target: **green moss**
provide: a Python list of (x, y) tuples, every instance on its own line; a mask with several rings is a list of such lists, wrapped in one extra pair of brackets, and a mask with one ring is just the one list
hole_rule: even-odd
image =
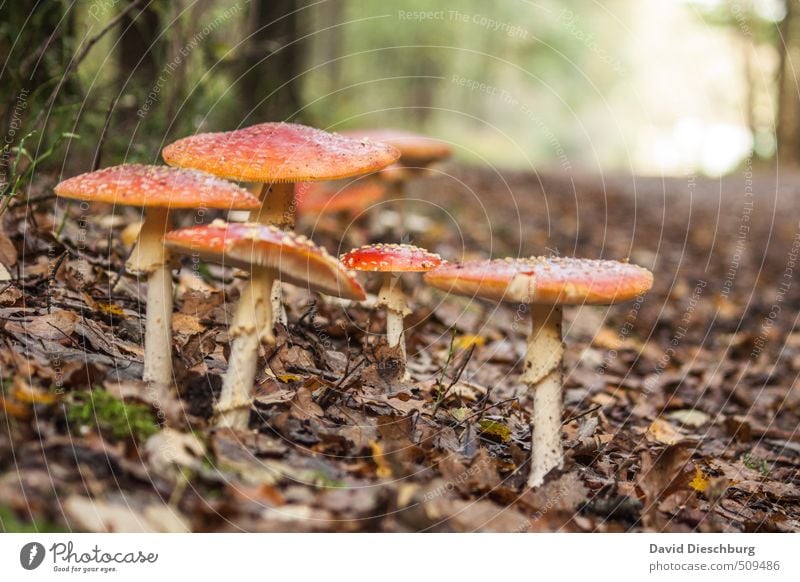
[(4, 506), (0, 506), (0, 533), (35, 533), (58, 532), (62, 532), (66, 530), (59, 526), (44, 520), (35, 519), (30, 522), (21, 521), (10, 508)]
[(137, 441), (142, 441), (159, 431), (159, 426), (153, 413), (146, 405), (135, 403), (126, 403), (114, 397), (103, 389), (94, 389), (90, 391), (82, 391), (73, 393), (67, 406), (66, 414), (70, 429), (74, 434), (79, 434), (87, 429), (98, 430), (105, 435), (118, 439), (132, 438)]
[(338, 489), (347, 488), (348, 484), (343, 481), (335, 479), (323, 471), (318, 470), (308, 471), (306, 478), (308, 482), (319, 488)]
[(495, 437), (503, 442), (508, 442), (511, 438), (511, 429), (506, 425), (502, 423), (486, 419), (482, 419), (479, 423), (480, 428), (482, 433)]
[(752, 456), (750, 453), (746, 453), (742, 459), (743, 464), (748, 468), (759, 472), (763, 476), (767, 476), (770, 472), (771, 468), (768, 462), (764, 459)]

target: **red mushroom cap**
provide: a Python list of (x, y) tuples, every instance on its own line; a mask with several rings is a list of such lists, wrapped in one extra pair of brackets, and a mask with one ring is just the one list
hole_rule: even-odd
[(426, 274), (425, 279), (428, 284), (451, 293), (517, 303), (556, 305), (583, 304), (607, 305), (633, 299), (648, 291), (652, 287), (653, 277), (649, 270), (632, 264), (617, 261), (568, 258), (534, 257), (530, 258), (472, 261), (461, 264), (446, 264)]
[(403, 130), (391, 129), (358, 129), (342, 132), (342, 135), (369, 142), (377, 142), (389, 144), (399, 150), (401, 155), (400, 162), (406, 166), (426, 166), (450, 157), (452, 150), (448, 145), (434, 138)]
[(348, 268), (359, 271), (386, 272), (394, 273), (407, 272), (425, 272), (438, 267), (445, 262), (439, 255), (418, 247), (406, 244), (373, 244), (354, 249), (342, 255), (340, 259)]
[(162, 153), (165, 162), (174, 166), (196, 168), (229, 179), (265, 183), (333, 180), (377, 171), (397, 160), (400, 154), (394, 147), (381, 143), (369, 143), (298, 124), (269, 122), (228, 132), (196, 134), (179, 140), (165, 147)]
[(179, 229), (165, 234), (164, 241), (168, 248), (186, 254), (196, 253), (204, 259), (246, 269), (255, 266), (265, 267), (279, 273), (281, 279), (292, 284), (329, 295), (362, 301), (366, 296), (364, 290), (352, 274), (337, 260), (304, 236), (282, 230), (273, 226), (257, 224), (228, 223), (216, 221), (209, 225)]
[(385, 186), (370, 179), (346, 186), (340, 189), (335, 189), (328, 185), (304, 182), (295, 185), (295, 198), (297, 211), (302, 214), (306, 213), (319, 214), (346, 211), (352, 214), (356, 214), (373, 204), (381, 200), (385, 194)]
[(204, 208), (252, 210), (261, 207), (259, 199), (243, 188), (217, 177), (195, 170), (188, 170), (159, 166), (151, 166), (135, 164), (125, 164), (75, 176), (60, 183), (55, 188), (55, 193), (66, 198), (143, 207), (162, 207), (175, 209)]

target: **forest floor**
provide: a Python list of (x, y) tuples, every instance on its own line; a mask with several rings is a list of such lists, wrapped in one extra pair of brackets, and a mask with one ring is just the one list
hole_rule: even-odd
[[(214, 431), (208, 422), (228, 351), (227, 323), (240, 286), (234, 273), (185, 260), (176, 280), (175, 347), (176, 389), (156, 390), (141, 383), (143, 286), (122, 271), (135, 211), (64, 205), (47, 197), (53, 182), (41, 181), (32, 203), (11, 205), (0, 233), (0, 262), (8, 266), (12, 279), (0, 285), (0, 531), (582, 531), (800, 531), (800, 332), (795, 330), (800, 304), (800, 283), (794, 280), (800, 248), (800, 178), (757, 175), (751, 187), (743, 173), (722, 180), (586, 177), (575, 182), (559, 177), (453, 167), (450, 176), (412, 185), (408, 234), (386, 242), (412, 242), (452, 259), (551, 254), (626, 259), (654, 270), (654, 290), (640, 301), (610, 307), (565, 309), (566, 365), (564, 425), (566, 464), (536, 491), (524, 488), (530, 453), (529, 396), (518, 380), (528, 324), (516, 309), (443, 296), (412, 276), (405, 280), (415, 311), (407, 318), (411, 381), (403, 384), (395, 355), (380, 344), (384, 320), (381, 311), (314, 297), (301, 290), (287, 289), (289, 324), (262, 362), (249, 432)], [(298, 226), (334, 253), (371, 239), (364, 222), (346, 227), (328, 217)], [(201, 210), (180, 220), (209, 219)]]

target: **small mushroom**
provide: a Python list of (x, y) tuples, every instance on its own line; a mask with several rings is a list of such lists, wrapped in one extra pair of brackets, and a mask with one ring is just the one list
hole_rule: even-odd
[(296, 184), (295, 193), (296, 208), (299, 214), (310, 214), (317, 215), (325, 213), (343, 213), (355, 216), (379, 201), (384, 197), (386, 188), (381, 184), (371, 180), (369, 181), (362, 181), (337, 188), (329, 184), (303, 182)]
[[(251, 213), (251, 221), (293, 230), (295, 221), (294, 186), (295, 182), (329, 181), (370, 173), (381, 169), (395, 162), (401, 155), (394, 147), (380, 143), (368, 143), (299, 124), (276, 122), (268, 122), (228, 132), (206, 133), (183, 138), (165, 147), (161, 154), (168, 165), (200, 169), (224, 178), (262, 184), (260, 209)], [(285, 313), (282, 308), (280, 286), (276, 283), (272, 292), (273, 315), (285, 324)]]
[(560, 436), (563, 374), (562, 305), (608, 305), (633, 299), (647, 292), (652, 286), (652, 273), (642, 267), (617, 261), (564, 258), (533, 257), (522, 259), (502, 259), (443, 265), (425, 275), (426, 283), (450, 293), (515, 303), (531, 309), (532, 326), (521, 379), (533, 394), (532, 466), (528, 481), (530, 487), (540, 486), (549, 470), (563, 467), (563, 450)]
[(344, 131), (341, 135), (366, 142), (387, 144), (397, 149), (400, 153), (400, 158), (397, 163), (387, 168), (392, 174), (399, 175), (398, 168), (404, 168), (407, 173), (402, 177), (405, 179), (411, 176), (425, 174), (429, 167), (448, 158), (453, 154), (450, 147), (440, 140), (408, 131), (396, 129), (356, 129)]
[(146, 275), (148, 279), (147, 312), (145, 336), (144, 381), (170, 385), (173, 380), (171, 326), (173, 291), (169, 257), (160, 239), (171, 227), (170, 210), (202, 208), (251, 210), (259, 207), (260, 201), (245, 190), (229, 182), (203, 172), (158, 166), (126, 164), (79, 175), (62, 182), (54, 188), (58, 196), (80, 200), (141, 207), (145, 209), (145, 217), (134, 248), (126, 264), (127, 270), (136, 275)]
[(366, 297), (362, 287), (340, 262), (305, 237), (281, 230), (274, 226), (253, 223), (245, 224), (217, 221), (207, 226), (185, 228), (168, 233), (163, 239), (170, 250), (186, 254), (196, 253), (203, 259), (251, 270), (251, 277), (246, 285), (238, 302), (229, 332), (232, 342), (227, 372), (224, 379), (221, 395), (216, 407), (218, 424), (241, 429), (246, 428), (249, 419), (250, 397), (256, 374), (259, 342), (269, 345), (275, 343), (271, 326), (265, 324), (271, 320), (270, 292), (274, 280), (281, 280), (322, 293), (349, 299), (362, 300)]
[[(452, 150), (448, 145), (439, 140), (404, 130), (392, 129), (358, 129), (342, 132), (342, 135), (359, 139), (367, 143), (379, 142), (393, 146), (400, 152), (400, 160), (377, 173), (377, 177), (392, 186), (393, 194), (402, 202), (406, 196), (406, 185), (410, 180), (429, 174), (432, 166), (452, 156)], [(405, 216), (404, 210), (401, 206), (401, 216)]]
[(404, 370), (403, 380), (409, 380), (406, 362), (406, 346), (404, 336), (404, 317), (410, 312), (407, 306), (407, 301), (400, 282), (400, 274), (412, 272), (427, 272), (440, 266), (444, 262), (440, 256), (418, 247), (406, 244), (373, 244), (354, 249), (342, 255), (340, 259), (347, 268), (358, 271), (382, 273), (383, 282), (379, 294), (378, 304), (387, 307), (387, 342), (390, 347), (400, 346)]

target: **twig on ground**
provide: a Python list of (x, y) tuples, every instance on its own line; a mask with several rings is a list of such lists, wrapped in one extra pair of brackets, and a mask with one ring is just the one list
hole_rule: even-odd
[(350, 378), (368, 361), (363, 355), (354, 366), (352, 370), (345, 369), (345, 374), (336, 385), (326, 390), (318, 399), (318, 403), (323, 409), (334, 403), (336, 398), (337, 398), (343, 394), (349, 386), (349, 384), (343, 388), (342, 387), (346, 381)]
[(56, 261), (48, 276), (48, 286), (46, 296), (46, 309), (49, 314), (51, 311), (52, 289), (54, 287), (56, 275), (64, 261), (69, 254), (69, 250), (65, 250), (56, 260)]
[[(436, 413), (449, 392), (458, 382), (474, 353), (476, 346), (473, 344), (469, 349), (460, 366), (456, 374), (446, 389), (440, 393), (440, 395), (437, 399), (431, 416), (435, 417)], [(442, 386), (440, 382), (438, 386)], [(444, 377), (444, 372), (442, 378)]]
[(602, 408), (602, 405), (597, 405), (585, 411), (567, 419), (562, 422), (562, 425), (565, 425), (572, 421), (577, 420)]

